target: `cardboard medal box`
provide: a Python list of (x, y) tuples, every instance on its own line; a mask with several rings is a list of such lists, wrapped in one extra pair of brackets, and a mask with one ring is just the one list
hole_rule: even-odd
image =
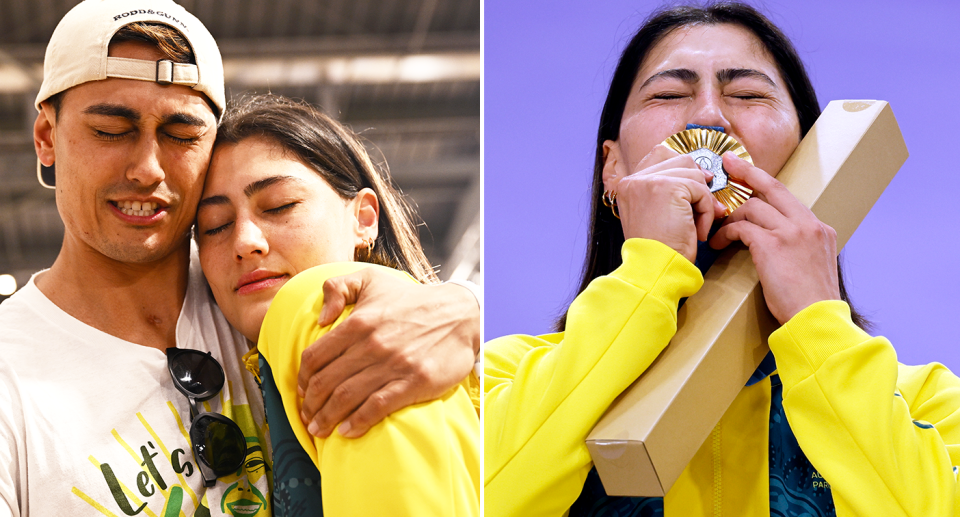
[[(766, 339), (779, 325), (767, 309), (749, 250), (740, 246), (726, 250), (705, 275), (703, 288), (679, 310), (677, 334), (649, 368), (614, 402), (587, 438), (588, 449), (608, 495), (621, 496), (663, 496), (673, 485), (769, 350)], [(831, 101), (777, 177), (802, 203), (811, 208), (818, 218), (836, 230), (838, 251), (843, 247), (909, 155), (892, 111), (887, 102), (866, 100)]]

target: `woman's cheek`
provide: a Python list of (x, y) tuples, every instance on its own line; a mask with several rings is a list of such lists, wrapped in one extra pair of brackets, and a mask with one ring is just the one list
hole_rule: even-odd
[[(764, 117), (754, 121), (754, 129), (750, 134), (757, 137), (757, 145), (745, 146), (754, 157), (754, 161), (757, 166), (775, 177), (799, 144), (799, 124), (795, 115), (778, 111), (772, 113), (764, 113)], [(752, 151), (756, 147), (757, 151)]]
[(685, 122), (675, 109), (660, 106), (660, 109), (651, 109), (637, 112), (622, 121), (619, 140), (623, 156), (630, 173), (637, 172), (637, 167), (640, 161), (657, 145), (663, 142), (667, 138), (685, 127)]
[(208, 244), (204, 254), (210, 257), (206, 260), (201, 259), (201, 264), (204, 272), (216, 298), (222, 300), (227, 300), (226, 293), (233, 290), (229, 288), (227, 277), (226, 250), (219, 246)]

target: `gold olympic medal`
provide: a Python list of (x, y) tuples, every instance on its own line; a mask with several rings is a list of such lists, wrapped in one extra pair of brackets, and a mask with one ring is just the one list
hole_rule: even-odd
[(682, 131), (667, 138), (663, 144), (679, 153), (690, 155), (702, 169), (711, 171), (714, 175), (713, 180), (709, 183), (710, 191), (726, 208), (724, 216), (728, 215), (750, 198), (753, 192), (747, 185), (738, 180), (729, 177), (722, 166), (722, 155), (729, 151), (752, 164), (752, 159), (747, 151), (737, 140), (722, 132), (710, 129), (695, 128)]

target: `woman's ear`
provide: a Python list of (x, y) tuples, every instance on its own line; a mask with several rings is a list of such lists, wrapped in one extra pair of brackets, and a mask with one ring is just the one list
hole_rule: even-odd
[(360, 247), (362, 242), (376, 239), (378, 235), (379, 209), (379, 201), (375, 192), (369, 188), (362, 188), (353, 201), (354, 214), (357, 222), (356, 230), (357, 246)]
[(41, 104), (41, 110), (38, 114), (34, 127), (34, 141), (36, 153), (40, 162), (45, 166), (49, 167), (54, 165), (55, 161), (54, 142), (55, 144), (55, 115), (53, 107), (46, 102)]
[(607, 140), (603, 142), (604, 163), (602, 173), (602, 179), (604, 186), (604, 190), (611, 192), (615, 192), (618, 184), (621, 179), (626, 176), (620, 147), (618, 141)]

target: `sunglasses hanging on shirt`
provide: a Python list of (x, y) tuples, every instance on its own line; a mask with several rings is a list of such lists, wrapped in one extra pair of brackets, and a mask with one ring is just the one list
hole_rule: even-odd
[(197, 403), (215, 397), (221, 390), (226, 380), (223, 369), (210, 352), (204, 353), (196, 350), (182, 349), (172, 347), (166, 349), (168, 369), (176, 387), (188, 399), (190, 408), (190, 429), (189, 433), (195, 457), (205, 485), (211, 488), (216, 482), (217, 478), (237, 471), (242, 465), (246, 456), (246, 440), (242, 431), (234, 421), (221, 414), (201, 411)]

